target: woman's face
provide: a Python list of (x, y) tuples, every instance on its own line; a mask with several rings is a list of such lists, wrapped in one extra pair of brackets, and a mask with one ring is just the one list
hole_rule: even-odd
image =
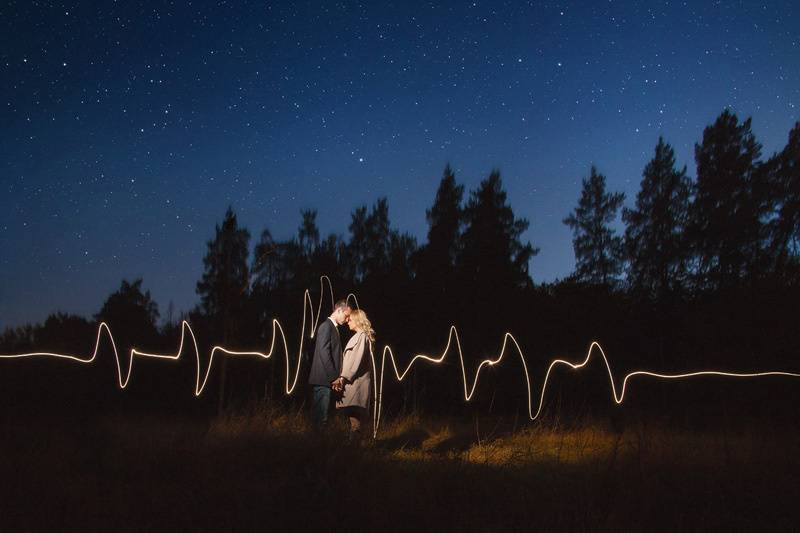
[(352, 319), (348, 321), (348, 325), (350, 330), (355, 332), (356, 330), (357, 332), (356, 322)]

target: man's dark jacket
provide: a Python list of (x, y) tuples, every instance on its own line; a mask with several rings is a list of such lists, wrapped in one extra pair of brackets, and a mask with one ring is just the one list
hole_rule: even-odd
[(316, 335), (315, 349), (308, 382), (312, 385), (320, 385), (330, 387), (332, 381), (338, 378), (341, 372), (342, 358), (342, 352), (340, 336), (337, 328), (329, 318), (326, 318), (318, 328)]

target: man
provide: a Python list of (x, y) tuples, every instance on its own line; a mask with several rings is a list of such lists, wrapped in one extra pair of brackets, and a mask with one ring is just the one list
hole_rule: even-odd
[(342, 350), (338, 327), (348, 322), (351, 310), (346, 300), (338, 300), (334, 306), (333, 313), (317, 328), (314, 354), (309, 377), (309, 382), (312, 386), (312, 425), (315, 431), (320, 431), (325, 427), (331, 402), (332, 390), (335, 381), (338, 386), (341, 371), (342, 359)]

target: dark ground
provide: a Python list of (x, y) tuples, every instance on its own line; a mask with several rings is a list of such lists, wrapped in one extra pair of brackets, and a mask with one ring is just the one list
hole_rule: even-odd
[(40, 530), (128, 531), (171, 530), (214, 531), (328, 529), (404, 530), (683, 531), (793, 531), (800, 520), (800, 433), (798, 427), (740, 420), (710, 429), (689, 429), (642, 421), (614, 430), (599, 420), (565, 425), (552, 421), (529, 423), (512, 433), (490, 419), (455, 422), (407, 417), (386, 421), (377, 441), (348, 446), (340, 423), (323, 439), (308, 432), (305, 418), (295, 413), (261, 408), (246, 414), (206, 420), (145, 415), (108, 415), (91, 418), (32, 416), (22, 418), (6, 417), (0, 439), (0, 525), (3, 531)]

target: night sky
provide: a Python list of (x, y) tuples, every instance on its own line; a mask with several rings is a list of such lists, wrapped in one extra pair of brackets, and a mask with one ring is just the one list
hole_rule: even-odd
[(625, 191), (630, 206), (660, 134), (675, 147), (678, 159), (694, 177), (693, 145), (726, 105), (743, 118), (753, 116), (753, 129), (767, 156), (784, 147), (800, 106), (800, 22), (794, 2), (517, 2), (417, 3), (133, 2), (23, 2), (2, 2), (0, 16), (0, 328), (41, 320), (55, 310), (92, 315), (123, 278), (142, 277), (164, 313), (170, 300), (178, 311), (192, 308), (206, 244), (230, 203), (254, 241), (265, 227), (281, 240), (295, 233), (302, 208), (317, 208), (321, 232), (346, 235), (352, 209), (387, 195), (392, 225), (425, 241), (425, 216), (447, 161), (470, 191), (497, 166), (516, 214), (532, 222), (525, 237), (542, 250), (530, 263), (535, 283), (566, 276), (574, 266), (570, 233), (561, 221), (577, 203), (581, 181), (593, 163), (607, 176), (609, 189)]

